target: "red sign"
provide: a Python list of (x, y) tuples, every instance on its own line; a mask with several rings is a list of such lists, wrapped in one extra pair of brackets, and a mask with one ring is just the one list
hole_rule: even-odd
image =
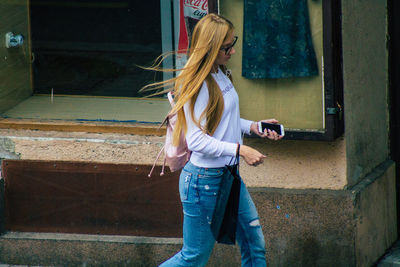
[(188, 47), (190, 38), (195, 25), (198, 21), (208, 13), (208, 0), (180, 0), (180, 11), (179, 26), (180, 24), (179, 31), (179, 36), (178, 51), (185, 51)]
[(195, 25), (201, 18), (208, 14), (208, 0), (180, 0), (179, 21), (179, 29), (178, 50), (180, 54), (176, 59), (177, 68), (180, 69), (185, 65), (186, 61), (186, 53), (188, 49), (189, 45), (189, 40), (191, 39), (191, 35)]
[(206, 15), (207, 15), (208, 11), (208, 0), (184, 0), (184, 13), (185, 17), (188, 17), (199, 20)]

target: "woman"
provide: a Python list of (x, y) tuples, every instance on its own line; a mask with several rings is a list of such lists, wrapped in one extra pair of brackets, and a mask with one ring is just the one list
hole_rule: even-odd
[[(247, 164), (255, 166), (261, 163), (266, 156), (254, 149), (245, 145), (240, 145), (242, 141), (242, 132), (248, 133), (252, 132), (262, 137), (267, 137), (274, 140), (280, 139), (276, 132), (270, 131), (259, 133), (256, 122), (240, 119), (238, 96), (230, 80), (227, 76), (225, 65), (235, 52), (234, 46), (237, 40), (232, 23), (224, 17), (214, 14), (209, 14), (201, 19), (197, 24), (193, 32), (188, 61), (177, 77), (169, 81), (174, 83), (175, 106), (172, 111), (178, 113), (178, 120), (174, 133), (174, 143), (178, 143), (183, 130), (188, 146), (192, 153), (189, 161), (183, 169), (180, 176), (179, 189), (184, 212), (183, 235), (183, 246), (181, 251), (160, 266), (204, 266), (207, 262), (215, 243), (210, 227), (224, 166), (233, 163), (237, 153), (241, 156)], [(256, 208), (243, 182), (241, 182), (238, 217), (238, 223), (236, 237), (241, 249), (242, 266), (266, 266), (265, 253), (265, 244)], [(273, 118), (265, 122), (278, 123)]]

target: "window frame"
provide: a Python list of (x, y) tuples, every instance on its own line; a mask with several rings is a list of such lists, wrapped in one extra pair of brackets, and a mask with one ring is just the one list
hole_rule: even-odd
[(332, 141), (344, 134), (343, 79), (342, 48), (342, 37), (341, 30), (342, 26), (341, 13), (341, 0), (323, 0), (322, 6), (323, 12), (323, 56), (324, 60), (323, 64), (324, 96), (324, 107), (325, 131), (298, 130), (300, 131), (285, 131), (285, 139), (292, 140), (304, 140), (327, 141)]
[[(325, 127), (323, 131), (306, 129), (292, 130), (285, 131), (285, 139), (290, 140), (306, 140), (333, 141), (344, 133), (343, 86), (342, 44), (342, 38), (341, 29), (342, 25), (341, 18), (341, 0), (322, 0), (323, 24), (323, 72), (324, 106), (323, 113)], [(211, 9), (218, 13), (219, 9), (219, 0), (209, 0), (209, 9), (211, 13)]]

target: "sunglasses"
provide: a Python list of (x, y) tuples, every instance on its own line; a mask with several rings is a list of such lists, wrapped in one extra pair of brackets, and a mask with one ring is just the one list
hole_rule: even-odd
[(225, 52), (225, 55), (228, 55), (232, 49), (235, 44), (236, 44), (238, 37), (239, 36), (234, 36), (234, 40), (233, 40), (232, 44), (231, 44), (227, 47), (219, 49), (222, 50)]

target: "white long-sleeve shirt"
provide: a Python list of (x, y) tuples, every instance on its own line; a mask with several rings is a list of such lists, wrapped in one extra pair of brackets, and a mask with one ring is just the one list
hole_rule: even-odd
[[(184, 109), (187, 125), (186, 140), (189, 148), (192, 152), (190, 160), (196, 166), (207, 168), (214, 168), (223, 167), (229, 163), (234, 164), (232, 158), (236, 156), (237, 143), (242, 143), (242, 132), (249, 134), (252, 121), (240, 118), (239, 103), (239, 99), (233, 85), (228, 77), (219, 69), (217, 73), (213, 73), (212, 75), (222, 92), (224, 101), (224, 110), (219, 124), (213, 136), (206, 134), (193, 122), (190, 110), (189, 103), (184, 104)], [(194, 117), (198, 119), (207, 106), (209, 98), (207, 83), (204, 81), (196, 101), (194, 108)], [(204, 127), (206, 121), (204, 118), (200, 123)]]

